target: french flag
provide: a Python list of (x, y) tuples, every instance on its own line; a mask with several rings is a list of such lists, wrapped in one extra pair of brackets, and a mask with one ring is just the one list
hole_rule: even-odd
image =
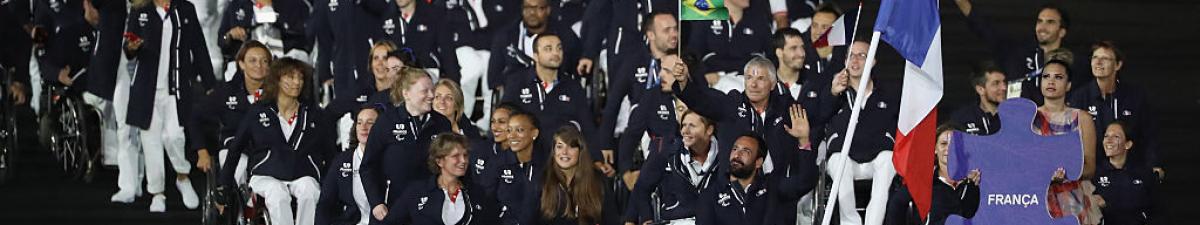
[(943, 95), (943, 70), (942, 66), (940, 17), (938, 13), (938, 0), (884, 0), (881, 4), (880, 12), (875, 25), (875, 31), (881, 34), (881, 39), (893, 46), (906, 61), (899, 117), (897, 127), (898, 133), (894, 149), (893, 163), (898, 174), (902, 176), (923, 219), (927, 215), (930, 208), (936, 138), (936, 106)]

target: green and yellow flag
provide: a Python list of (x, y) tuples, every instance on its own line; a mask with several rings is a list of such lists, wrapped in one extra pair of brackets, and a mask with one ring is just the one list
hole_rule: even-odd
[(681, 20), (724, 20), (728, 19), (728, 12), (724, 5), (724, 0), (681, 0), (682, 8), (682, 13)]

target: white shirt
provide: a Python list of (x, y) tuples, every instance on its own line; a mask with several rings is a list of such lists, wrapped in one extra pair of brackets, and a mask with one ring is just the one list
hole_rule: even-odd
[(461, 189), (458, 193), (456, 193), (454, 198), (457, 201), (450, 201), (451, 197), (447, 191), (443, 189), (445, 199), (442, 206), (442, 215), (441, 215), (443, 224), (455, 224), (462, 219), (466, 211), (466, 206)]
[(716, 160), (717, 153), (719, 149), (716, 138), (710, 138), (710, 145), (707, 157), (703, 164), (697, 161), (691, 159), (691, 154), (679, 154), (682, 161), (687, 163), (689, 176), (690, 180), (693, 185), (699, 185), (703, 179), (705, 174), (712, 171), (708, 171)]
[(352, 187), (352, 194), (360, 212), (360, 219), (357, 225), (367, 225), (369, 222), (371, 217), (370, 213), (371, 209), (368, 202), (359, 172), (365, 146), (365, 144), (360, 144), (353, 154), (352, 165), (353, 170)]
[(162, 29), (160, 43), (158, 62), (156, 88), (157, 92), (167, 92), (169, 85), (168, 83), (171, 70), (170, 65), (172, 45), (174, 32), (174, 25), (172, 20), (168, 16), (167, 12), (164, 8), (155, 6), (156, 11), (162, 20)]
[[(281, 130), (283, 133), (285, 140), (289, 141), (296, 126), (295, 123), (299, 122), (297, 121), (293, 121), (289, 123), (289, 118), (287, 118), (283, 116), (280, 116), (276, 115), (279, 117)], [(299, 112), (296, 113), (297, 117)]]

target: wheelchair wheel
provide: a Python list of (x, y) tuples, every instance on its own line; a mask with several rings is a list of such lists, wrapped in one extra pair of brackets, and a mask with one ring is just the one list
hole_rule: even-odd
[(66, 172), (71, 178), (91, 182), (94, 175), (95, 164), (99, 156), (100, 139), (99, 114), (92, 108), (75, 99), (69, 98), (61, 98), (55, 105), (61, 107), (55, 110), (59, 115), (54, 116), (57, 121), (58, 129), (51, 129), (56, 132), (52, 136), (52, 148), (57, 148)]
[(7, 184), (15, 175), (14, 169), (18, 152), (17, 151), (18, 147), (17, 142), (18, 137), (16, 132), (14, 120), (11, 117), (11, 115), (4, 115), (2, 129), (0, 129), (0, 186)]

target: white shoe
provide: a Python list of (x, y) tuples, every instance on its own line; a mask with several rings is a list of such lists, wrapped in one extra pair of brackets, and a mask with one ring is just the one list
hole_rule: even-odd
[(127, 203), (125, 204), (132, 203), (135, 199), (135, 194), (131, 192), (125, 191), (119, 191), (113, 195), (112, 196), (110, 200), (111, 202), (120, 203)]
[(166, 202), (165, 204), (166, 199), (165, 195), (161, 194), (155, 194), (152, 199), (149, 210), (151, 212), (165, 212), (166, 208)]
[(179, 190), (181, 194), (182, 200), (186, 208), (191, 209), (196, 209), (199, 205), (199, 200), (190, 180), (186, 178), (182, 180), (176, 180), (176, 185)]

